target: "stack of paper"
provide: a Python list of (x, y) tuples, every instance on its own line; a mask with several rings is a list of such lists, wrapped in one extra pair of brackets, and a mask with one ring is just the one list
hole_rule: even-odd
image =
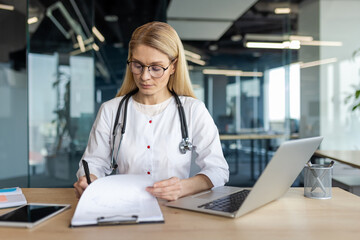
[(6, 188), (0, 189), (0, 208), (5, 208), (14, 207), (26, 204), (27, 203), (26, 199), (24, 195), (19, 187), (15, 187), (13, 188)]
[(75, 227), (79, 226), (94, 225), (119, 224), (155, 222), (162, 222), (164, 221), (162, 213), (156, 198), (147, 192), (145, 188), (153, 185), (153, 181), (150, 176), (144, 175), (114, 175), (98, 179), (89, 185), (84, 192), (81, 197), (76, 208), (74, 215), (71, 221), (71, 226)]

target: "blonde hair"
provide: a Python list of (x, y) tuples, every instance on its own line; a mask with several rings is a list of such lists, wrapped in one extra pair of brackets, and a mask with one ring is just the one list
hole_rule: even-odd
[[(129, 45), (129, 50), (128, 59), (131, 59), (133, 50), (141, 44), (155, 49), (168, 56), (170, 61), (174, 61), (175, 67), (175, 72), (170, 77), (168, 84), (168, 89), (175, 92), (179, 95), (195, 97), (192, 87), (190, 79), (182, 43), (177, 33), (169, 24), (161, 22), (151, 22), (137, 28), (133, 33)], [(124, 95), (138, 88), (137, 87), (132, 74), (127, 65), (124, 81), (116, 97)]]

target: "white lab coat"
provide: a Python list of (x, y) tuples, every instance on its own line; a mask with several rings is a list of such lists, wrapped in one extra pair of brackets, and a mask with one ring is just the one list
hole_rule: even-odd
[[(118, 172), (121, 174), (147, 174), (151, 175), (154, 181), (158, 181), (170, 178), (175, 176), (181, 179), (189, 178), (192, 155), (189, 150), (185, 154), (181, 154), (179, 150), (179, 145), (182, 139), (181, 130), (180, 119), (175, 99), (173, 97), (163, 112), (151, 117), (139, 112), (135, 107), (131, 96), (128, 105), (127, 120), (125, 133), (123, 137), (117, 162), (118, 164)], [(187, 123), (189, 138), (195, 148), (196, 155), (195, 162), (200, 168), (199, 174), (204, 174), (209, 178), (215, 187), (223, 185), (228, 181), (229, 175), (228, 165), (223, 155), (219, 137), (218, 130), (204, 104), (199, 100), (189, 97), (180, 96), (179, 98), (183, 105)], [(87, 147), (82, 159), (85, 159), (88, 163), (90, 172), (98, 177), (102, 177), (110, 173), (112, 133), (114, 125), (117, 109), (122, 97), (118, 97), (102, 104), (92, 128)], [(83, 176), (84, 173), (81, 161), (80, 162), (77, 177)], [(119, 119), (122, 120), (122, 112)]]

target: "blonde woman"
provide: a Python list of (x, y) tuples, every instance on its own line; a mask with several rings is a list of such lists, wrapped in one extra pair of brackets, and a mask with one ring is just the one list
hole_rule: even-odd
[[(88, 144), (83, 157), (88, 163), (91, 181), (109, 174), (115, 169), (117, 174), (149, 174), (156, 183), (146, 189), (151, 194), (162, 199), (173, 200), (218, 186), (224, 185), (228, 181), (229, 173), (227, 163), (223, 156), (219, 138), (218, 130), (204, 104), (195, 98), (189, 76), (182, 43), (176, 32), (170, 25), (160, 22), (151, 22), (140, 27), (135, 30), (129, 43), (129, 51), (125, 79), (116, 97), (109, 101), (102, 104), (91, 131)], [(78, 181), (73, 185), (79, 198), (88, 185), (81, 161), (77, 173)], [(190, 177), (190, 169), (192, 157), (201, 170), (194, 176)], [(127, 130), (121, 131), (124, 124)]]

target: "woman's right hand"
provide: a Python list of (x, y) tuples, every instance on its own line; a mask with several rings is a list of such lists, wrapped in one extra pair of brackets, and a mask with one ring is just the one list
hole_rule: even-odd
[[(77, 182), (75, 182), (73, 186), (74, 186), (75, 190), (76, 197), (79, 199), (84, 191), (88, 186), (87, 180), (85, 175), (81, 177), (80, 177)], [(91, 182), (95, 181), (98, 178), (95, 175), (91, 174), (90, 175)]]

